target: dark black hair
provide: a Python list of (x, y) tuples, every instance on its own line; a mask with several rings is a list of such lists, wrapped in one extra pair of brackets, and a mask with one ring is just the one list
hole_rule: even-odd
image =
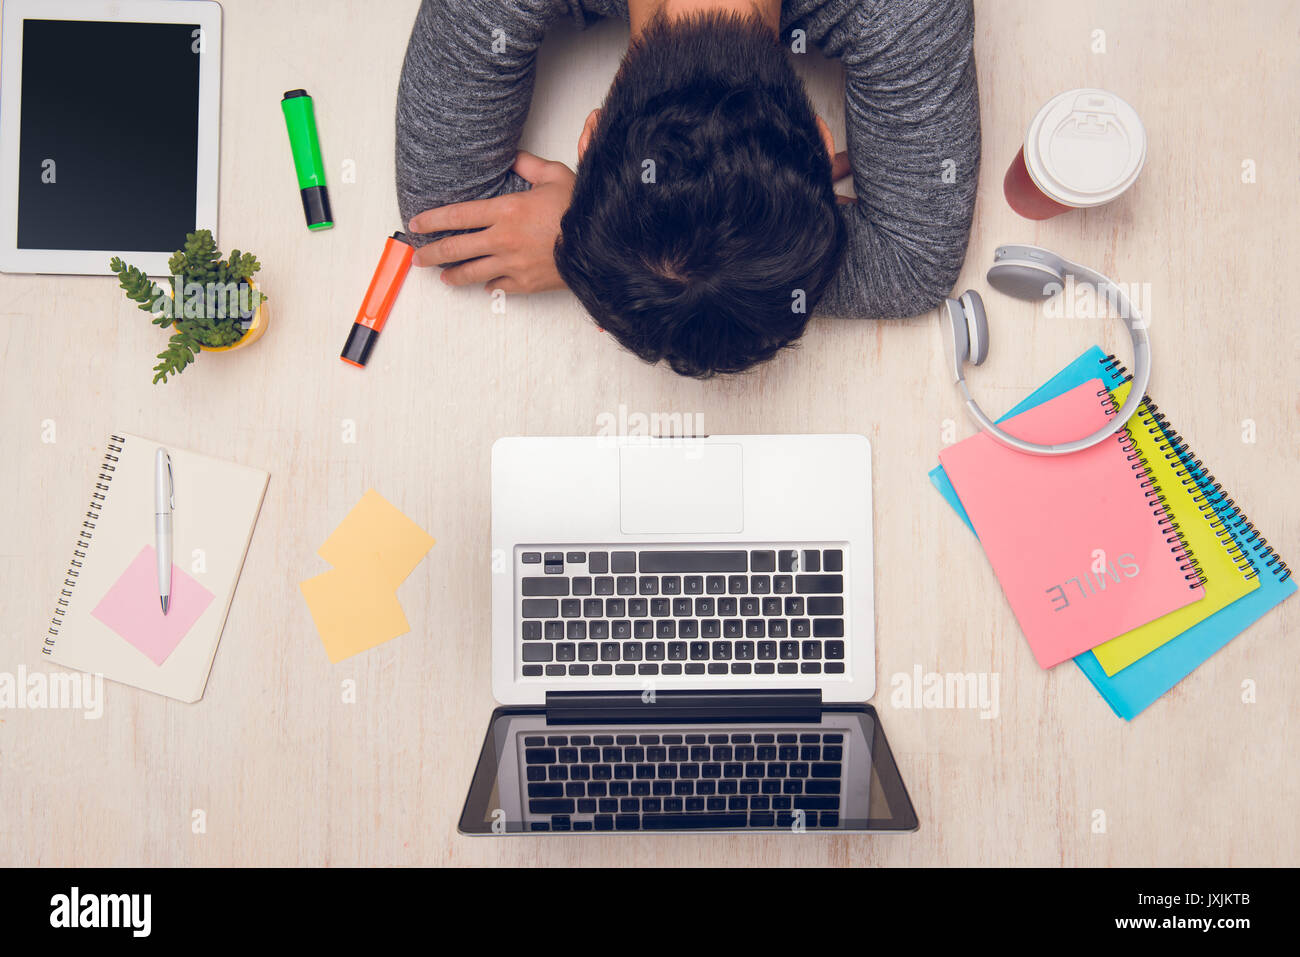
[(679, 374), (700, 377), (739, 372), (768, 359), (802, 335), (808, 319), (840, 262), (846, 231), (837, 210), (828, 157), (811, 104), (781, 45), (760, 19), (732, 14), (708, 14), (670, 21), (658, 16), (629, 50), (608, 93), (592, 138), (578, 167), (572, 202), (563, 218), (554, 256), (561, 276), (598, 323), (627, 348), (649, 363), (664, 360)]

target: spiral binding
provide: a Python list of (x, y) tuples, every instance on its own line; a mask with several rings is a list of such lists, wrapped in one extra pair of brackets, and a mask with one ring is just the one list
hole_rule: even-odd
[(42, 650), (43, 654), (50, 655), (58, 636), (90, 544), (126, 440), (123, 436), (111, 435), (107, 451), (104, 457), (88, 509), (80, 529), (70, 565), (65, 577)]
[[(1211, 511), (1210, 525), (1239, 572), (1248, 580), (1258, 577), (1260, 567), (1270, 570), (1282, 583), (1292, 576), (1287, 564), (1268, 543), (1201, 460), (1192, 453), (1187, 442), (1170, 424), (1167, 417), (1148, 397), (1142, 404), (1151, 421), (1150, 432), (1163, 440), (1162, 450), (1178, 461), (1175, 471), (1184, 486), (1194, 485), (1193, 500), (1201, 512)], [(1110, 355), (1104, 368), (1108, 372), (1116, 371), (1127, 379), (1127, 371), (1114, 355)], [(1232, 514), (1225, 519), (1225, 508)]]
[[(1167, 500), (1160, 486), (1151, 475), (1148, 460), (1138, 450), (1127, 429), (1120, 429), (1116, 437), (1131, 467), (1139, 479), (1139, 484), (1157, 521), (1157, 525), (1178, 564), (1189, 589), (1203, 588), (1207, 578), (1178, 524), (1167, 511)], [(1103, 388), (1098, 393), (1108, 417), (1117, 414), (1118, 409), (1109, 390)]]

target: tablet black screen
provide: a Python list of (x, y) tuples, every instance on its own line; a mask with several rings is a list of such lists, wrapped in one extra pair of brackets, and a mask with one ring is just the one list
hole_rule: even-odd
[(182, 247), (186, 234), (195, 229), (199, 107), (198, 25), (26, 19), (23, 23), (22, 94), (19, 154), (17, 247), (27, 249), (83, 249), (168, 252)]

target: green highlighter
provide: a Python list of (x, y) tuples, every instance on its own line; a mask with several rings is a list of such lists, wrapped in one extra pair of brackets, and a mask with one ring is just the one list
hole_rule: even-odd
[(304, 89), (289, 90), (283, 95), (281, 107), (285, 118), (307, 225), (310, 230), (332, 229), (333, 223), (316, 125), (312, 99)]

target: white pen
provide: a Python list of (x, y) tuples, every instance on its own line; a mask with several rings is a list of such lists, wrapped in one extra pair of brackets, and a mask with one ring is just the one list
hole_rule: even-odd
[(155, 468), (155, 525), (157, 572), (161, 608), (164, 616), (168, 613), (171, 591), (172, 544), (172, 512), (174, 508), (174, 486), (171, 462), (168, 452), (160, 446), (156, 451)]

